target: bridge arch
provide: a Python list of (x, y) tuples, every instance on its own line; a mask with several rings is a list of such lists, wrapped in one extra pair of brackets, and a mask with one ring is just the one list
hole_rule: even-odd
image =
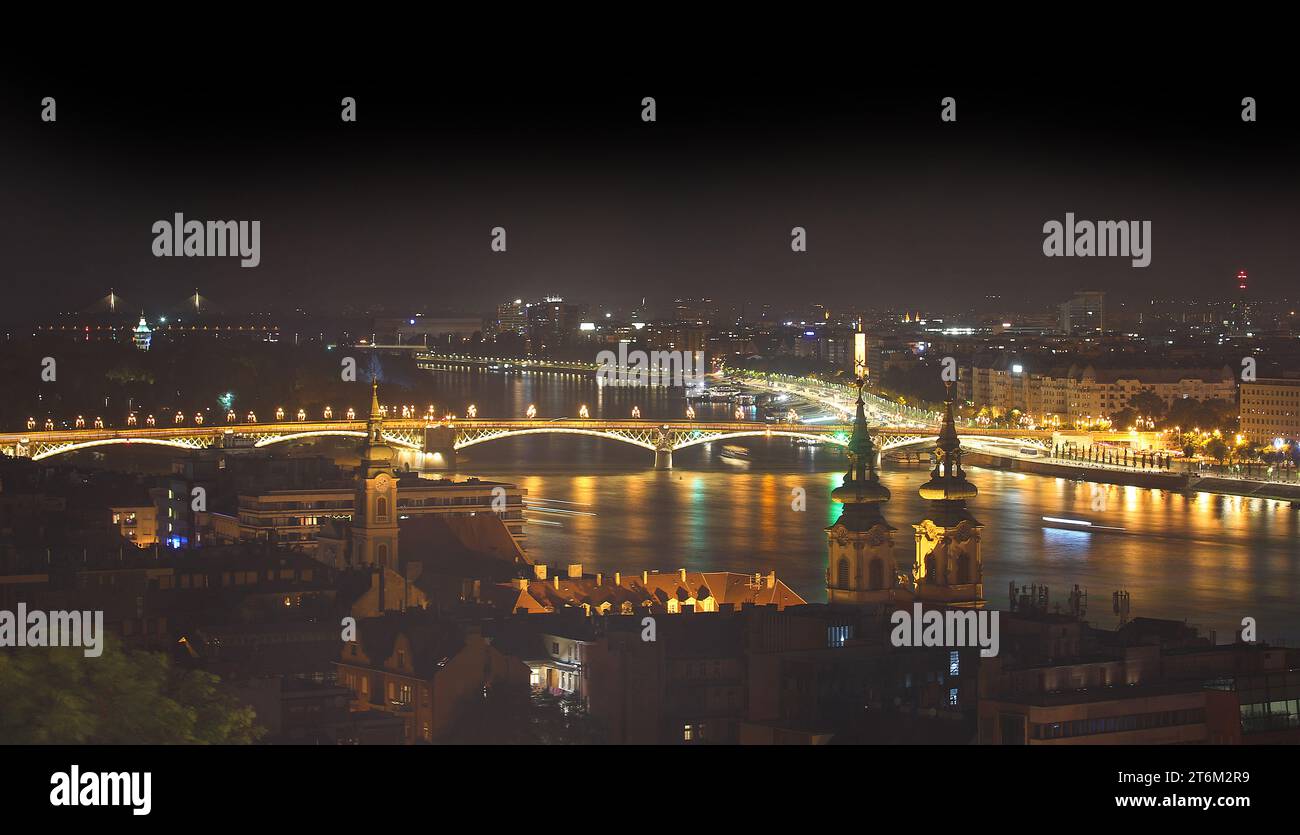
[(629, 444), (652, 451), (656, 449), (650, 433), (625, 434), (613, 431), (567, 427), (538, 426), (525, 428), (513, 428), (498, 430), (491, 430), (476, 434), (458, 435), (453, 448), (459, 450), (482, 443), (505, 438), (536, 434), (570, 434), (597, 437)]
[[(270, 435), (259, 438), (254, 444), (254, 448), (262, 448), (275, 444), (308, 438), (329, 436), (365, 438), (368, 434), (364, 431), (337, 429), (327, 429), (288, 433), (281, 435)], [(385, 443), (415, 451), (421, 451), (422, 446), (405, 438), (384, 433), (383, 438)]]
[(830, 443), (847, 447), (848, 439), (826, 434), (807, 433), (793, 430), (762, 427), (751, 430), (710, 434), (703, 434), (699, 437), (688, 439), (674, 444), (673, 449), (675, 451), (706, 443), (736, 438), (777, 436), (804, 439), (819, 442)]
[[(1026, 447), (1031, 446), (1041, 450), (1051, 449), (1051, 438), (1022, 438), (999, 436), (967, 435), (962, 434), (960, 438), (963, 447), (975, 450), (994, 448)], [(924, 436), (904, 436), (891, 438), (885, 435), (885, 442), (881, 444), (881, 452), (888, 452), (918, 446), (932, 446), (937, 443), (937, 435), (928, 435)]]
[(44, 449), (32, 455), (30, 460), (37, 461), (64, 454), (90, 448), (112, 445), (154, 445), (191, 450), (205, 449), (208, 444), (196, 439), (136, 438), (104, 438), (85, 441), (74, 441)]

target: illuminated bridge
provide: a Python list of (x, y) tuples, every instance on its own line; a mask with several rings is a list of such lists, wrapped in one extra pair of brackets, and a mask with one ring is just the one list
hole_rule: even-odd
[[(432, 466), (452, 467), (458, 450), (499, 439), (539, 434), (585, 435), (638, 446), (654, 453), (655, 468), (670, 469), (674, 451), (710, 442), (749, 437), (783, 437), (846, 445), (851, 428), (848, 424), (765, 423), (750, 421), (711, 422), (561, 418), (553, 419), (475, 419), (434, 421), (392, 418), (382, 420), (382, 435), (393, 447), (424, 453)], [(298, 440), (331, 436), (364, 438), (367, 432), (364, 420), (288, 421), (116, 429), (85, 429), (0, 433), (0, 453), (40, 460), (66, 453), (115, 445), (158, 445), (182, 449), (255, 449)], [(963, 432), (962, 443), (966, 448), (990, 450), (1027, 447), (1051, 449), (1051, 431), (989, 430)], [(871, 429), (881, 453), (916, 446), (934, 445), (938, 429), (881, 426)]]

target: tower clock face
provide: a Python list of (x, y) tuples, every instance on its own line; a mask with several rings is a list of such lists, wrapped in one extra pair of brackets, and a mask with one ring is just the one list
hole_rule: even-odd
[(380, 474), (375, 479), (376, 486), (380, 489), (386, 489), (389, 482), (389, 477), (384, 474)]

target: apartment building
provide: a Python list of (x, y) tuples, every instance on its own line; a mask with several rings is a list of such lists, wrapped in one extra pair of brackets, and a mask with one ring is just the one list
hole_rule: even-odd
[(1098, 369), (1093, 366), (1041, 367), (1034, 360), (1005, 357), (987, 365), (975, 365), (969, 369), (967, 388), (963, 390), (977, 407), (988, 407), (1000, 415), (1018, 408), (1043, 423), (1056, 415), (1063, 422), (1072, 423), (1109, 416), (1126, 407), (1134, 396), (1148, 390), (1169, 404), (1178, 399), (1190, 398), (1202, 401), (1212, 399), (1235, 400), (1237, 393), (1236, 379), (1230, 368), (1208, 369)]
[(1276, 438), (1289, 439), (1300, 437), (1300, 379), (1266, 379), (1241, 384), (1240, 429), (1242, 434), (1253, 442), (1268, 442)]
[[(316, 548), (322, 521), (328, 519), (351, 519), (355, 503), (355, 486), (350, 482), (308, 489), (272, 490), (255, 493), (241, 493), (238, 497), (238, 537), (241, 541), (259, 540), (296, 546), (310, 551)], [(479, 513), (495, 513), (501, 516), (512, 537), (522, 548), (525, 542), (524, 519), (524, 497), (527, 491), (514, 485), (471, 478), (460, 481), (448, 479), (427, 479), (404, 473), (397, 480), (397, 511), (400, 519), (429, 515), (467, 516)], [(502, 512), (499, 501), (494, 507), (494, 490), (499, 487), (504, 490), (505, 505)]]
[(527, 694), (530, 669), (519, 659), (501, 652), (481, 635), (477, 627), (439, 621), (431, 612), (418, 610), (360, 621), (356, 640), (344, 643), (337, 666), (337, 682), (351, 692), (353, 712), (380, 711), (402, 719), (406, 744), (431, 743), (443, 735), (470, 704), (483, 701), (494, 688), (504, 693)]

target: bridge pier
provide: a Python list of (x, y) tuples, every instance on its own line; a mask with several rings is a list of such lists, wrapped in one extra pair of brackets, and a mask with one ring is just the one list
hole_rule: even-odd
[(672, 470), (672, 448), (659, 448), (655, 450), (654, 468), (657, 470)]
[(425, 470), (454, 470), (456, 466), (457, 453), (455, 447), (455, 428), (444, 426), (427, 428), (424, 433), (422, 449), (423, 453), (420, 469)]

